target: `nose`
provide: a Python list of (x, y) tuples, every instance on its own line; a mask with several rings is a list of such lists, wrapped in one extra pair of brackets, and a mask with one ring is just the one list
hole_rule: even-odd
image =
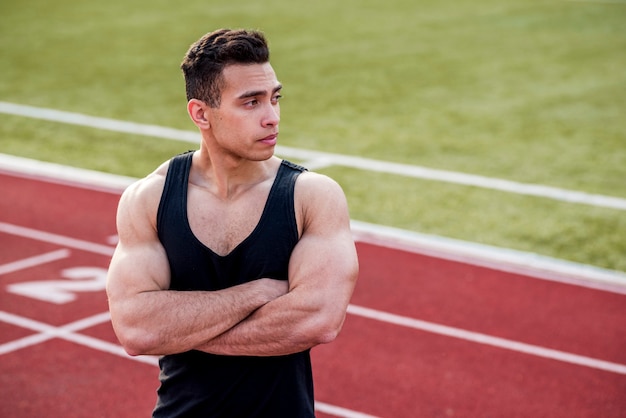
[(270, 104), (266, 108), (266, 110), (263, 116), (262, 123), (263, 127), (269, 127), (278, 126), (280, 119), (280, 109), (279, 104)]

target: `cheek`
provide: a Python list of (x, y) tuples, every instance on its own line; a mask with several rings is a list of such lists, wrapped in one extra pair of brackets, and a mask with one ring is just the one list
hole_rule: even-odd
[(221, 141), (225, 141), (231, 144), (238, 141), (241, 138), (246, 138), (246, 133), (252, 131), (250, 127), (250, 119), (233, 117), (221, 117), (215, 121), (213, 131), (214, 135)]

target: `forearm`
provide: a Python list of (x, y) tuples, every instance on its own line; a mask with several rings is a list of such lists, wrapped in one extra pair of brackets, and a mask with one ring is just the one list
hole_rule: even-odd
[(187, 351), (221, 334), (241, 321), (269, 301), (278, 296), (276, 288), (268, 285), (267, 278), (218, 291), (171, 291), (165, 290), (145, 291), (124, 300), (111, 304), (112, 321), (117, 334), (122, 344), (130, 354), (137, 355), (141, 354), (160, 355), (177, 353)]
[(215, 354), (228, 355), (272, 356), (285, 355), (303, 351), (322, 343), (326, 343), (334, 340), (342, 325), (345, 313), (341, 308), (334, 307), (323, 307), (311, 302), (305, 303), (292, 292), (273, 301), (261, 307), (242, 321), (222, 334), (199, 346), (195, 349)]

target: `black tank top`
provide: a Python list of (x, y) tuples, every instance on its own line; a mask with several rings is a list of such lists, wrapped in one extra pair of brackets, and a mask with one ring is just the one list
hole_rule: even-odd
[[(191, 230), (187, 216), (187, 191), (193, 151), (173, 158), (170, 163), (157, 215), (158, 236), (167, 254), (171, 272), (171, 290), (217, 290), (264, 277), (286, 280), (290, 255), (298, 240), (298, 235), (294, 209), (294, 187), (296, 178), (305, 169), (287, 161), (282, 161), (259, 222), (251, 234), (227, 255), (220, 256), (201, 243)], [(268, 357), (238, 356), (219, 356), (193, 350), (185, 353), (163, 356), (159, 362), (161, 370), (157, 404), (153, 413), (153, 417), (225, 417), (229, 418), (270, 417), (314, 417), (313, 385), (309, 350), (291, 355)]]

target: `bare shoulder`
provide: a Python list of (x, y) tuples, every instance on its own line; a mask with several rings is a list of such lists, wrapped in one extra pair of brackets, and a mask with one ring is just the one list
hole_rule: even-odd
[(156, 229), (156, 215), (164, 185), (169, 163), (165, 162), (158, 168), (154, 172), (130, 185), (123, 193), (119, 202), (117, 216), (118, 232), (120, 239), (124, 238), (125, 232), (130, 232), (138, 228), (145, 228)]
[(170, 162), (165, 162), (149, 175), (131, 184), (123, 193), (120, 201), (120, 205), (128, 205), (133, 206), (136, 204), (143, 204), (152, 199), (158, 194), (159, 198), (163, 189), (168, 167)]
[(349, 224), (348, 204), (342, 187), (333, 179), (325, 175), (313, 172), (304, 172), (297, 179), (295, 193), (295, 198), (298, 216), (301, 221), (300, 223), (305, 229), (309, 226), (318, 222), (322, 222), (327, 225), (345, 225)]
[(299, 176), (296, 185), (296, 193), (304, 197), (310, 197), (314, 198), (323, 197), (331, 198), (344, 197), (344, 193), (340, 185), (333, 179), (325, 175), (319, 173), (306, 171)]

